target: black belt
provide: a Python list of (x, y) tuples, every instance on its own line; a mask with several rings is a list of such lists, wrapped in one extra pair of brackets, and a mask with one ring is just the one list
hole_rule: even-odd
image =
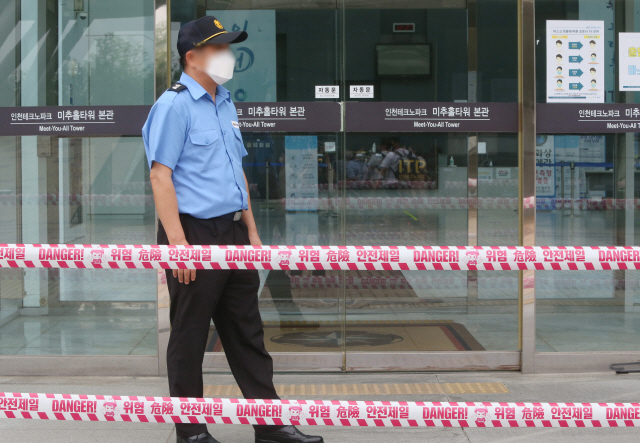
[(241, 218), (243, 210), (238, 210), (240, 211), (237, 211), (226, 214), (216, 217), (214, 218), (221, 218), (235, 221), (239, 221)]

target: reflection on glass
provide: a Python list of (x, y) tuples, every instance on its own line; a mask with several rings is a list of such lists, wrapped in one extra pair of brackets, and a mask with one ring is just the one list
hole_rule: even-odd
[[(318, 85), (337, 85), (339, 77), (339, 61), (337, 37), (339, 12), (336, 8), (325, 9), (325, 5), (314, 5), (312, 9), (301, 9), (306, 6), (282, 3), (283, 9), (260, 9), (248, 10), (242, 2), (231, 1), (224, 4), (225, 9), (215, 9), (213, 5), (207, 7), (204, 14), (215, 16), (228, 31), (245, 30), (249, 37), (245, 42), (230, 45), (236, 57), (236, 64), (233, 79), (223, 85), (230, 91), (232, 99), (236, 102), (266, 102), (315, 101), (315, 90)], [(172, 5), (171, 35), (172, 81), (178, 81), (181, 72), (176, 44), (180, 26), (199, 17), (195, 9)]]
[[(463, 134), (442, 133), (436, 134), (413, 133), (409, 134), (347, 134), (346, 163), (341, 168), (345, 176), (346, 231), (347, 245), (468, 245), (469, 207), (477, 207), (479, 240), (483, 244), (514, 244), (517, 240), (517, 137), (510, 134), (480, 134), (477, 139), (484, 144), (483, 153), (479, 155), (478, 201), (468, 199), (468, 138)], [(345, 271), (347, 320), (346, 351), (450, 351), (517, 350), (518, 306), (518, 277), (516, 272), (475, 273), (459, 271), (360, 271)]]
[[(36, 169), (31, 176), (24, 173), (20, 183), (7, 169), (1, 197), (9, 210), (3, 211), (3, 240), (9, 243), (129, 244), (155, 244), (153, 202), (148, 181), (148, 169), (140, 153), (144, 153), (141, 137), (121, 138), (43, 138), (50, 149), (46, 155), (30, 155), (23, 142), (23, 162), (32, 161)], [(154, 270), (60, 269), (1, 269), (0, 274), (0, 353), (12, 355), (157, 355), (156, 279)], [(10, 167), (17, 148), (15, 136), (2, 139), (2, 167)]]
[[(153, 204), (141, 137), (92, 137), (20, 136), (0, 138), (0, 166), (3, 170), (0, 187), (2, 241), (6, 243), (155, 244)], [(113, 105), (153, 104), (154, 78), (154, 39), (153, 0), (138, 0), (43, 2), (23, 0), (2, 4), (1, 32), (6, 51), (0, 61), (1, 77), (5, 83), (0, 94), (0, 106)], [(155, 270), (6, 269), (0, 269), (0, 354), (17, 355), (157, 355), (156, 286)]]
[[(599, 134), (552, 134), (538, 133), (536, 145), (536, 186), (537, 202), (536, 225), (536, 245), (602, 246), (611, 245), (638, 245), (636, 230), (638, 215), (635, 199), (639, 189), (637, 133)], [(541, 352), (599, 351), (637, 351), (639, 347), (638, 289), (636, 271), (593, 271), (581, 272), (536, 272), (536, 351)], [(585, 2), (577, 0), (565, 0), (556, 2), (536, 2), (536, 22), (543, 23), (547, 20), (603, 20), (605, 25), (604, 58), (613, 61), (622, 32), (635, 32), (634, 23), (617, 19), (625, 14), (624, 9), (607, 2)], [(598, 77), (603, 79), (605, 103), (637, 103), (637, 93), (630, 92), (618, 93), (615, 84), (618, 74), (614, 63), (596, 64)], [(546, 68), (545, 63), (537, 63), (536, 71), (538, 102), (545, 102)], [(582, 82), (588, 87), (589, 78), (596, 74), (588, 60)], [(539, 51), (548, 46), (544, 31), (537, 45)], [(639, 3), (633, 0), (626, 7), (637, 8)], [(596, 44), (589, 41), (590, 49)]]
[[(345, 175), (346, 244), (393, 245), (426, 245), (515, 244), (517, 240), (517, 137), (510, 134), (417, 133), (370, 134), (346, 133), (345, 164), (337, 166)], [(517, 100), (517, 47), (511, 39), (497, 37), (496, 30), (504, 37), (517, 34), (515, 4), (497, 1), (479, 1), (466, 8), (436, 9), (395, 9), (390, 3), (388, 9), (345, 9), (345, 80), (347, 84), (374, 84), (374, 101), (404, 102), (410, 110), (413, 102), (512, 102)], [(436, 271), (394, 271), (380, 272), (350, 271), (346, 274), (347, 351), (453, 351), (518, 350), (517, 273), (491, 273)], [(483, 143), (484, 152), (470, 150), (472, 139)], [(410, 33), (396, 27), (398, 23), (415, 24)], [(471, 244), (470, 231), (477, 234)]]
[[(619, 135), (589, 134), (585, 135), (539, 134), (538, 142), (536, 242), (540, 245), (636, 245), (637, 241), (633, 227), (638, 214), (633, 196), (637, 175), (637, 134), (630, 133)], [(537, 322), (537, 335), (536, 348), (538, 352), (577, 351), (633, 351), (638, 349), (637, 340), (640, 330), (635, 327), (637, 320), (638, 289), (633, 271), (602, 271), (574, 272), (563, 271), (559, 272), (538, 272), (536, 276)], [(617, 185), (614, 178), (617, 173), (619, 178)]]
[[(336, 160), (343, 152), (336, 134), (299, 135), (295, 136), (268, 133), (246, 132), (242, 137), (249, 156), (243, 158), (243, 167), (249, 183), (253, 211), (262, 244), (285, 245), (333, 245), (341, 243), (341, 224), (339, 194), (336, 188)], [(258, 297), (265, 331), (265, 344), (269, 352), (342, 352), (342, 272), (319, 270), (271, 270), (260, 272), (261, 284)], [(206, 352), (223, 352), (216, 332), (212, 323)]]
[(49, 64), (58, 64), (57, 92), (59, 105), (136, 105), (153, 103), (154, 57), (153, 0), (116, 0), (106, 3), (95, 1), (63, 2), (58, 6), (57, 60), (50, 60)]

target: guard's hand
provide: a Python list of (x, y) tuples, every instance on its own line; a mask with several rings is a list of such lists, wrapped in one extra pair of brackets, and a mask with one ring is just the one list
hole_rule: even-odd
[(262, 245), (262, 243), (256, 230), (253, 232), (249, 232), (249, 236), (250, 244), (253, 245)]
[[(173, 276), (178, 278), (179, 282), (182, 283), (189, 284), (189, 282), (195, 280), (196, 273), (196, 269), (173, 269)], [(188, 245), (189, 243), (185, 240), (179, 241), (170, 244), (181, 245)]]
[(173, 275), (174, 277), (178, 277), (180, 283), (190, 284), (189, 283), (190, 281), (194, 281), (195, 280), (196, 270), (194, 269), (174, 269), (173, 271)]

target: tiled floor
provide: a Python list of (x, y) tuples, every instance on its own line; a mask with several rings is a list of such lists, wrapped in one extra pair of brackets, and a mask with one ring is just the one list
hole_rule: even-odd
[(7, 355), (157, 355), (157, 337), (155, 309), (151, 312), (141, 312), (137, 315), (131, 315), (118, 317), (102, 315), (97, 315), (89, 317), (64, 315), (58, 316), (20, 316), (0, 328), (0, 353)]

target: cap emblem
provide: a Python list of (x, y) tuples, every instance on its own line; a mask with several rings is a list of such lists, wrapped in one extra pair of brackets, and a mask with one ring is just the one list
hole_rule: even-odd
[(214, 23), (219, 29), (223, 29), (223, 27), (221, 23), (216, 19), (215, 21), (214, 19)]

